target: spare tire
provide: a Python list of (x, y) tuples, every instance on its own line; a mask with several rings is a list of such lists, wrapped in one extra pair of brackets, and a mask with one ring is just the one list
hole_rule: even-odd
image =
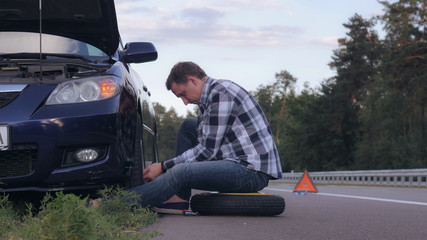
[(285, 202), (283, 197), (271, 194), (252, 193), (204, 193), (200, 194), (197, 194), (192, 197), (190, 202), (191, 210), (201, 215), (236, 215), (259, 216), (271, 216), (278, 215), (284, 212), (285, 208)]

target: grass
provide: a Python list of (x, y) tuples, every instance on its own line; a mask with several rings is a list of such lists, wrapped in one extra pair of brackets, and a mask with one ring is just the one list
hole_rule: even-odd
[(62, 192), (58, 192), (53, 195), (49, 193), (44, 196), (37, 209), (32, 203), (26, 202), (22, 204), (12, 202), (8, 195), (0, 195), (0, 239), (17, 240), (49, 239), (80, 240), (109, 240), (107, 239), (115, 240), (148, 239), (161, 234), (156, 230), (150, 233), (145, 233), (141, 231), (142, 228), (157, 221), (157, 214), (147, 208), (141, 207), (135, 200), (137, 196), (133, 193), (129, 192), (117, 187), (111, 187), (99, 191), (100, 196), (100, 202), (99, 207), (88, 207), (87, 204), (89, 197), (83, 197), (72, 194), (65, 194)]

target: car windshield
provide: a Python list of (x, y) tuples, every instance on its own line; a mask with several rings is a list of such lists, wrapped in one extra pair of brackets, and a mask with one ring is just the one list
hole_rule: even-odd
[[(98, 58), (109, 57), (103, 51), (89, 44), (77, 40), (48, 34), (42, 34), (42, 52), (45, 54), (67, 54), (83, 56), (90, 59), (93, 58)], [(30, 53), (40, 53), (40, 37), (39, 33), (21, 32), (0, 32), (0, 54)]]

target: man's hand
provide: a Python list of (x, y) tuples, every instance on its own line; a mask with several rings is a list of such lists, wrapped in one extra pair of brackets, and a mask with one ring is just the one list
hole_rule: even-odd
[(152, 181), (163, 173), (161, 165), (161, 163), (156, 163), (149, 166), (143, 170), (143, 178), (144, 182), (148, 182)]

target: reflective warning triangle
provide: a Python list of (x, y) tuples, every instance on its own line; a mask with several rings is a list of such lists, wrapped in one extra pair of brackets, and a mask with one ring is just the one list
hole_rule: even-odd
[(298, 183), (296, 185), (293, 191), (294, 192), (315, 192), (317, 193), (318, 191), (308, 174), (307, 170), (306, 169), (303, 175), (300, 179)]

